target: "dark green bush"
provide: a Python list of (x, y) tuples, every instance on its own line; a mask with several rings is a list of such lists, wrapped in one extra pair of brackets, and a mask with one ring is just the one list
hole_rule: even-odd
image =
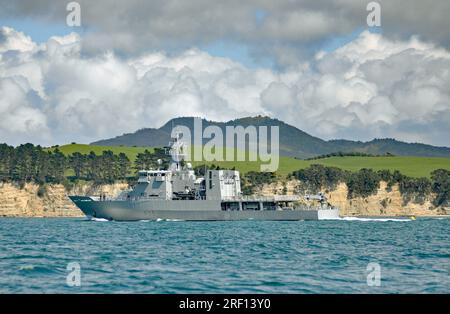
[(437, 194), (433, 202), (435, 206), (450, 206), (450, 171), (443, 169), (439, 169), (432, 172), (431, 177), (433, 182), (432, 187), (432, 191)]
[(322, 187), (333, 189), (340, 182), (345, 182), (346, 178), (349, 176), (349, 172), (343, 170), (335, 167), (328, 167), (318, 164), (314, 164), (307, 168), (296, 171), (291, 174), (291, 176), (305, 183), (307, 188), (311, 190), (313, 193), (317, 193)]
[(346, 183), (349, 191), (348, 196), (349, 198), (361, 196), (359, 197), (367, 197), (375, 193), (379, 187), (380, 181), (380, 176), (375, 172), (371, 169), (362, 169), (359, 171), (351, 174), (348, 178)]
[(247, 195), (253, 194), (256, 188), (259, 188), (266, 184), (270, 184), (276, 181), (276, 177), (275, 173), (271, 172), (257, 172), (251, 171), (247, 173), (241, 178), (242, 194)]

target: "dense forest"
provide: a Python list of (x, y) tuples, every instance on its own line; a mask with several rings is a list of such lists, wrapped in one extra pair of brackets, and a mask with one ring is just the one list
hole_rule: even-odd
[[(93, 152), (84, 155), (78, 152), (66, 156), (57, 149), (50, 150), (31, 144), (25, 144), (15, 147), (0, 143), (0, 182), (12, 181), (21, 184), (28, 182), (34, 182), (42, 185), (46, 183), (61, 183), (65, 184), (78, 180), (93, 181), (98, 184), (107, 183), (112, 183), (118, 180), (134, 180), (137, 170), (146, 169), (167, 168), (170, 158), (163, 148), (157, 148), (152, 152), (146, 150), (136, 156), (136, 160), (131, 161), (125, 153), (115, 154), (111, 151), (107, 150), (98, 155)], [(289, 177), (300, 180), (305, 189), (316, 192), (323, 188), (333, 189), (340, 182), (346, 183), (349, 190), (349, 198), (357, 196), (366, 197), (375, 193), (379, 187), (381, 180), (388, 183), (387, 189), (391, 189), (394, 184), (398, 184), (401, 193), (406, 201), (412, 200), (419, 203), (432, 192), (436, 195), (433, 203), (437, 206), (450, 204), (450, 171), (443, 169), (434, 170), (431, 174), (431, 178), (413, 178), (405, 176), (398, 171), (393, 172), (386, 170), (374, 171), (370, 169), (362, 169), (357, 172), (351, 172), (334, 167), (329, 167), (314, 164), (307, 168), (293, 172)], [(241, 177), (243, 194), (250, 194), (263, 185), (276, 181), (277, 177), (275, 173), (248, 172)], [(207, 169), (220, 169), (214, 165), (199, 165), (194, 168), (197, 175), (203, 175)]]
[[(156, 149), (153, 153), (147, 150), (143, 153), (139, 153), (134, 161), (130, 161), (125, 153), (114, 154), (111, 150), (103, 151), (101, 155), (96, 155), (93, 151), (88, 154), (83, 154), (76, 152), (67, 157), (57, 149), (49, 151), (39, 146), (28, 144), (21, 145), (15, 148), (4, 144), (0, 144), (0, 181), (12, 181), (21, 183), (30, 182), (34, 182), (39, 184), (50, 183), (64, 183), (70, 180), (82, 180), (93, 181), (97, 183), (112, 183), (118, 180), (125, 180), (129, 178), (133, 178), (137, 170), (147, 168), (166, 167), (168, 162), (168, 158), (165, 153), (164, 149)], [(161, 159), (161, 165), (157, 162)]]
[(41, 147), (30, 144), (21, 145), (15, 148), (4, 144), (0, 144), (0, 181), (31, 182), (43, 183), (48, 182), (55, 183), (59, 183), (65, 180), (65, 171), (68, 166), (68, 160), (66, 156), (57, 150), (51, 153), (46, 151)]

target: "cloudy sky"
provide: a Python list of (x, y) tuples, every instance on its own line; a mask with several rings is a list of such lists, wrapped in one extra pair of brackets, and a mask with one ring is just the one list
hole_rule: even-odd
[(198, 116), (221, 121), (260, 114), (278, 118), (316, 136), (326, 139), (342, 138), (360, 140), (389, 137), (410, 142), (420, 142), (450, 147), (450, 1), (395, 0), (381, 1), (381, 27), (371, 28), (367, 26), (367, 1), (355, 0), (238, 0), (220, 1), (206, 0), (102, 1), (78, 1), (81, 6), (81, 27), (69, 27), (66, 23), (68, 1), (28, 0), (0, 0), (0, 141), (15, 145), (28, 142), (50, 145), (72, 142), (86, 143), (147, 127), (159, 127), (170, 118), (180, 116)]

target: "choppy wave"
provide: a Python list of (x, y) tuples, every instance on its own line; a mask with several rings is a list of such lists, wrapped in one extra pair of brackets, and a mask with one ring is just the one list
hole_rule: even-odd
[(54, 267), (50, 267), (43, 265), (37, 265), (25, 264), (27, 265), (22, 265), (18, 267), (19, 272), (20, 272), (24, 274), (30, 273), (37, 274), (51, 274), (58, 273), (61, 271), (60, 270)]
[[(71, 270), (66, 267), (73, 262), (79, 263), (82, 277), (78, 293), (328, 293), (448, 293), (448, 267), (450, 260), (448, 253), (448, 234), (450, 219), (418, 219), (409, 224), (400, 222), (411, 221), (405, 218), (368, 218), (344, 217), (335, 221), (276, 222), (236, 221), (205, 223), (84, 223), (77, 219), (32, 219), (0, 218), (0, 234), (2, 250), (0, 250), (0, 290), (4, 292), (25, 293), (74, 293), (73, 287), (67, 285), (66, 279)], [(381, 287), (368, 287), (366, 279), (368, 263), (378, 263), (390, 276), (382, 276)]]
[(19, 267), (19, 270), (22, 271), (34, 270), (35, 268), (35, 266), (33, 265), (23, 265)]

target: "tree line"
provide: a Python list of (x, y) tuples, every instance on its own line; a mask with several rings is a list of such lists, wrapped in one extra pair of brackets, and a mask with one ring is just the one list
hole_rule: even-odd
[[(138, 154), (133, 162), (129, 160), (128, 156), (124, 153), (115, 154), (109, 150), (105, 150), (99, 156), (92, 151), (88, 154), (83, 154), (75, 152), (68, 156), (64, 155), (58, 148), (48, 150), (38, 145), (26, 144), (15, 147), (0, 143), (0, 182), (11, 181), (22, 183), (33, 182), (40, 184), (51, 183), (66, 183), (71, 180), (82, 180), (93, 181), (98, 184), (107, 183), (112, 183), (118, 180), (134, 179), (138, 170), (145, 169), (167, 168), (170, 158), (164, 148), (156, 148), (152, 153), (148, 150)], [(335, 167), (330, 167), (316, 164), (306, 168), (295, 171), (289, 176), (301, 181), (305, 188), (313, 192), (317, 192), (322, 188), (332, 189), (340, 182), (347, 183), (350, 197), (360, 196), (365, 197), (375, 193), (379, 189), (380, 181), (387, 181), (387, 189), (391, 189), (394, 184), (398, 184), (400, 191), (406, 200), (420, 200), (431, 193), (435, 193), (434, 206), (449, 205), (450, 201), (450, 171), (443, 169), (433, 171), (430, 178), (414, 178), (403, 175), (398, 171), (363, 169), (356, 172), (351, 172)], [(242, 176), (242, 186), (244, 194), (251, 194), (256, 187), (274, 182), (276, 178), (275, 173), (259, 172), (250, 172)], [(203, 176), (208, 169), (221, 169), (215, 165), (200, 165), (194, 168), (196, 174)]]
[(138, 170), (145, 169), (167, 168), (171, 159), (164, 148), (155, 148), (153, 152), (146, 150), (142, 153), (138, 153), (135, 160), (131, 161), (125, 153), (114, 154), (111, 150), (105, 150), (100, 155), (92, 151), (86, 155), (79, 152), (75, 152), (67, 156), (60, 151), (57, 147), (51, 150), (46, 149), (40, 146), (28, 143), (15, 147), (4, 144), (0, 144), (0, 182), (11, 181), (22, 183), (29, 182), (34, 182), (39, 184), (50, 183), (65, 183), (69, 180), (80, 180), (93, 181), (98, 184), (107, 183), (112, 183), (118, 180), (125, 180), (134, 178)]
[(335, 152), (321, 155), (313, 157), (307, 158), (304, 160), (309, 161), (323, 159), (334, 157), (395, 157), (395, 155), (389, 152), (387, 152), (384, 154), (372, 154), (361, 152), (347, 152), (337, 151), (339, 152)]
[[(118, 180), (125, 180), (130, 175), (131, 167), (131, 162), (125, 153), (114, 154), (111, 150), (103, 151), (100, 156), (91, 151), (89, 154), (82, 154), (76, 151), (67, 158), (67, 168), (64, 170), (72, 169), (74, 173), (73, 179), (80, 179), (90, 181), (94, 181), (97, 183), (112, 183)], [(52, 153), (58, 153), (57, 149)]]
[(399, 190), (405, 201), (412, 200), (419, 203), (432, 193), (436, 194), (432, 203), (436, 206), (446, 206), (450, 205), (450, 171), (443, 169), (438, 169), (432, 172), (430, 178), (413, 178), (402, 174), (396, 170), (392, 172), (388, 170), (383, 170), (375, 171), (371, 169), (361, 169), (356, 172), (351, 172), (335, 167), (329, 167), (317, 164), (314, 164), (307, 168), (294, 171), (289, 177), (299, 179), (303, 183), (305, 188), (310, 190), (315, 193), (322, 188), (334, 189), (339, 182), (346, 183), (348, 190), (348, 197), (367, 197), (376, 193), (380, 186), (380, 181), (386, 181), (387, 185), (386, 189), (389, 191), (394, 184), (398, 184)]
[(68, 165), (68, 158), (58, 150), (51, 152), (46, 151), (40, 146), (35, 146), (31, 144), (26, 144), (15, 147), (9, 146), (5, 144), (0, 144), (0, 180), (4, 181), (29, 182), (46, 183), (44, 182), (59, 183), (65, 179), (65, 171)]

